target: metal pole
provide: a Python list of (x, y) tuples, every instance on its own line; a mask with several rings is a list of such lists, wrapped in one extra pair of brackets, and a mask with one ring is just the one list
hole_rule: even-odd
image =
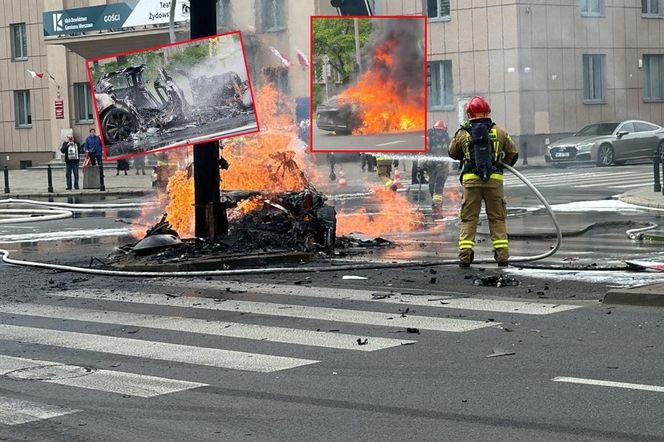
[(354, 24), (355, 45), (356, 65), (356, 74), (358, 79), (362, 72), (362, 69), (360, 52), (360, 48), (359, 27), (358, 18), (353, 18)]
[(99, 178), (100, 186), (99, 190), (101, 191), (105, 191), (106, 190), (105, 188), (104, 175), (103, 164), (100, 160), (98, 165), (99, 171)]
[(4, 182), (5, 186), (4, 189), (4, 193), (10, 193), (9, 180), (9, 176), (8, 167), (6, 166), (4, 166)]
[(50, 165), (47, 165), (47, 192), (49, 193), (53, 193), (52, 171), (52, 170)]
[[(661, 183), (664, 183), (664, 154), (660, 154), (659, 156), (658, 154), (658, 160), (660, 164), (661, 162), (661, 167), (658, 163), (658, 167), (660, 167), (662, 171), (662, 178)], [(662, 188), (662, 194), (664, 194), (664, 185)]]
[[(226, 207), (221, 202), (220, 194), (219, 145), (217, 141), (198, 144), (194, 148), (195, 236), (213, 240), (220, 235), (226, 235), (228, 231), (228, 222), (226, 214)], [(206, 37), (215, 35), (217, 31), (216, 16), (216, 1), (191, 1), (190, 8), (190, 26), (192, 39)]]

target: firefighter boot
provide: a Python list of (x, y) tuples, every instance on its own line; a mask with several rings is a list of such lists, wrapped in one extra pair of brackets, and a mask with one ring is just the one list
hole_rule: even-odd
[(443, 218), (443, 207), (442, 202), (434, 202), (432, 205), (432, 213), (435, 219), (436, 218)]
[(466, 268), (470, 267), (470, 266), (474, 260), (474, 251), (471, 249), (462, 249), (459, 253), (459, 267)]
[(509, 255), (508, 250), (507, 248), (500, 248), (494, 250), (494, 258), (497, 263), (499, 267), (504, 267), (508, 266)]

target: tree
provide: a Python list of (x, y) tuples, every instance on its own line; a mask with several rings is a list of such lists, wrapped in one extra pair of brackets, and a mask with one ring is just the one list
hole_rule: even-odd
[[(332, 70), (340, 74), (342, 82), (348, 82), (354, 72), (355, 60), (355, 50), (354, 27), (353, 18), (320, 18), (313, 21), (313, 54), (315, 59), (318, 60), (325, 54), (329, 56), (329, 62)], [(369, 38), (372, 28), (371, 19), (358, 19), (359, 26), (360, 46), (363, 47)]]

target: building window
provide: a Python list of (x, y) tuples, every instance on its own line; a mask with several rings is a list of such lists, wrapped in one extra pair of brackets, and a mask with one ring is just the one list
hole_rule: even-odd
[(94, 111), (91, 91), (89, 83), (75, 83), (74, 86), (75, 110), (76, 121), (80, 123), (88, 123), (93, 122), (94, 116)]
[(26, 60), (28, 57), (27, 41), (26, 24), (24, 23), (10, 25), (12, 58), (14, 61)]
[(286, 29), (285, 23), (284, 4), (284, 0), (262, 0), (262, 27), (264, 32), (271, 32), (280, 31)]
[(644, 79), (643, 94), (644, 100), (660, 100), (664, 99), (662, 92), (662, 68), (664, 56), (662, 55), (643, 55), (643, 75)]
[(450, 0), (427, 0), (427, 14), (430, 19), (449, 19), (450, 13)]
[(217, 0), (217, 27), (222, 29), (231, 27), (232, 20), (231, 17), (231, 9), (230, 0)]
[(452, 62), (447, 59), (442, 61), (433, 61), (428, 63), (428, 68), (430, 76), (431, 82), (427, 92), (429, 109), (434, 110), (440, 110), (454, 107), (454, 101), (452, 71)]
[(642, 15), (647, 16), (655, 16), (660, 17), (660, 0), (642, 0)]
[(14, 91), (15, 109), (15, 121), (16, 127), (23, 128), (32, 126), (32, 119), (30, 101), (30, 90), (18, 90)]
[(583, 97), (585, 102), (590, 103), (604, 102), (604, 75), (605, 55), (601, 54), (583, 54)]
[(581, 0), (581, 16), (603, 16), (603, 0)]

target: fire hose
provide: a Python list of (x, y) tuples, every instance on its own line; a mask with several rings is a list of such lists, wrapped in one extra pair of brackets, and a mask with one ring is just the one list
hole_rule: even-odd
[[(0, 249), (3, 262), (8, 264), (87, 274), (107, 276), (138, 277), (184, 277), (207, 276), (231, 276), (280, 273), (305, 273), (383, 269), (400, 268), (429, 267), (443, 265), (457, 265), (459, 261), (455, 259), (403, 262), (384, 262), (358, 263), (339, 265), (300, 267), (279, 267), (252, 269), (159, 272), (151, 271), (146, 272), (98, 269), (14, 259), (9, 257), (10, 253), (8, 250)], [(534, 185), (524, 176), (509, 165), (503, 164), (505, 168), (514, 174), (528, 186), (542, 203), (551, 217), (557, 234), (557, 242), (551, 249), (544, 253), (532, 256), (512, 257), (509, 262), (524, 262), (544, 259), (554, 254), (560, 247), (562, 243), (562, 232), (552, 208)], [(483, 264), (492, 263), (493, 259), (478, 259), (474, 263)]]

